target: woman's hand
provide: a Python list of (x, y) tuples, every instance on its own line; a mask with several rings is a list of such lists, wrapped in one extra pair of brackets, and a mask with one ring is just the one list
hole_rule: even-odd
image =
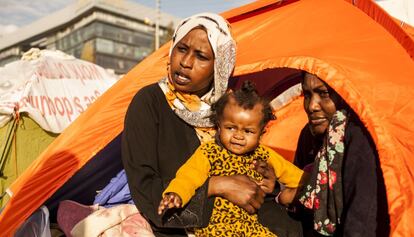
[(174, 193), (166, 193), (163, 198), (160, 202), (158, 209), (158, 214), (161, 215), (167, 210), (173, 208), (179, 208), (182, 206), (182, 202), (180, 197), (178, 194)]
[(283, 205), (287, 206), (292, 203), (295, 198), (295, 197), (297, 193), (297, 188), (286, 188), (281, 191), (282, 192), (278, 195), (278, 199), (277, 202)]
[(235, 175), (231, 176), (214, 176), (209, 179), (208, 196), (218, 196), (224, 198), (246, 210), (248, 213), (252, 214), (256, 212), (260, 207), (263, 203), (265, 194), (263, 190), (253, 180), (248, 177), (244, 175)]
[(263, 176), (263, 180), (261, 181), (256, 181), (256, 182), (266, 194), (272, 193), (275, 187), (276, 178), (275, 173), (273, 167), (266, 163), (268, 162), (255, 160), (250, 167), (258, 172)]

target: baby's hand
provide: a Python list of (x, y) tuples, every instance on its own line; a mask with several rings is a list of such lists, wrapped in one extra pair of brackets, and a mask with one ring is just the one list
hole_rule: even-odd
[(275, 185), (276, 179), (275, 173), (273, 167), (266, 162), (261, 160), (254, 160), (251, 165), (250, 167), (258, 172), (263, 176), (263, 180), (259, 181), (255, 181), (257, 185), (259, 185), (263, 191), (267, 194), (272, 193), (274, 189)]
[(158, 208), (158, 214), (161, 215), (167, 210), (173, 208), (180, 208), (182, 204), (182, 203), (181, 199), (179, 195), (175, 193), (168, 193), (166, 194), (165, 194), (163, 199), (161, 201)]

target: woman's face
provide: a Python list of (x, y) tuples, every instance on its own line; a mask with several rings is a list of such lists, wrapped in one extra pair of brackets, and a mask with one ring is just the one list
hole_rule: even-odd
[(321, 80), (317, 76), (306, 73), (302, 86), (303, 91), (304, 95), (304, 108), (307, 114), (309, 122), (309, 126), (311, 130), (311, 133), (315, 136), (323, 135), (326, 131), (333, 116), (336, 111), (336, 106), (329, 92), (327, 85)]
[(172, 51), (170, 61), (170, 76), (175, 89), (182, 92), (195, 94), (201, 97), (203, 95), (209, 90), (214, 77), (214, 54), (208, 39), (206, 31), (200, 28), (196, 28), (192, 30), (178, 42)]

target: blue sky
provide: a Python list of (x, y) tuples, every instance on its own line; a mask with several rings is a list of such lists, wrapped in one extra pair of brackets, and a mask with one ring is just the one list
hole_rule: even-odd
[[(26, 25), (41, 17), (65, 7), (70, 4), (78, 0), (18, 0), (20, 1), (12, 0), (0, 0), (0, 35), (9, 33), (24, 25)], [(183, 18), (199, 12), (209, 11), (219, 13), (235, 7), (237, 7), (254, 1), (252, 0), (161, 0), (161, 10), (176, 16)], [(139, 3), (151, 7), (155, 7), (155, 0), (128, 0), (130, 1)]]
[[(14, 31), (20, 27), (28, 24), (50, 13), (58, 10), (70, 4), (79, 0), (0, 0), (0, 36)], [(176, 16), (183, 18), (199, 12), (209, 11), (219, 13), (235, 7), (237, 7), (254, 1), (252, 0), (161, 0), (161, 10)], [(388, 10), (390, 14), (414, 26), (414, 0), (376, 0), (379, 4)], [(128, 0), (130, 1), (139, 3), (151, 7), (155, 7), (155, 0)], [(120, 0), (107, 0), (110, 1), (122, 1)]]

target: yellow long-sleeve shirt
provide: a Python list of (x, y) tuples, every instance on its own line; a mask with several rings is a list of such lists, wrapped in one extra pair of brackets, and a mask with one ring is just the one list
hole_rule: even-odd
[[(221, 147), (214, 142), (210, 142), (201, 145), (180, 169), (177, 171), (176, 176), (171, 182), (163, 194), (170, 192), (175, 192), (182, 198), (183, 205), (187, 204), (194, 194), (196, 189), (200, 187), (210, 176), (221, 175), (225, 176), (239, 174), (247, 174), (252, 173), (254, 178), (262, 178), (255, 172), (250, 170), (249, 166), (253, 160), (260, 159), (266, 160), (274, 169), (277, 180), (286, 187), (293, 188), (298, 187), (303, 171), (295, 166), (273, 150), (261, 144), (252, 154), (240, 156), (232, 154), (225, 149)], [(230, 163), (233, 167), (230, 171)]]
[[(177, 171), (176, 178), (173, 179), (163, 194), (170, 192), (176, 192), (181, 198), (185, 206), (194, 194), (196, 189), (202, 185), (208, 177), (215, 176), (227, 176), (239, 174), (243, 174), (255, 179), (260, 180), (264, 178), (256, 171), (251, 169), (250, 165), (253, 160), (263, 160), (269, 162), (274, 169), (277, 180), (287, 187), (293, 188), (298, 187), (303, 172), (271, 149), (264, 146), (260, 145), (252, 152), (246, 155), (235, 155), (213, 142), (209, 142), (201, 145), (186, 163)], [(212, 214), (207, 227), (196, 229), (195, 233), (197, 237), (206, 236), (276, 236), (269, 229), (261, 225), (256, 214), (251, 215), (243, 209), (227, 200), (220, 197), (216, 197)]]

